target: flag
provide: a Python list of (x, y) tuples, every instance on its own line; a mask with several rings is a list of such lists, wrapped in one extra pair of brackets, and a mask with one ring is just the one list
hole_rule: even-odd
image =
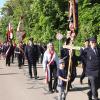
[(13, 39), (13, 28), (11, 23), (9, 23), (8, 26), (6, 35), (7, 37), (7, 41), (9, 41)]
[(19, 21), (17, 29), (16, 36), (19, 41), (21, 41), (25, 38), (25, 34), (26, 34), (24, 30), (24, 26), (23, 17), (21, 16)]
[(72, 41), (73, 40), (74, 40), (78, 33), (78, 0), (69, 0), (69, 17), (68, 15), (69, 19), (68, 22), (69, 20), (69, 30), (71, 31), (68, 35), (67, 33), (67, 37), (70, 37)]

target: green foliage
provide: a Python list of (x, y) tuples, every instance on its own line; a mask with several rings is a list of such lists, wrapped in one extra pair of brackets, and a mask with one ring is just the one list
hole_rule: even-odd
[(99, 14), (100, 10), (100, 4), (98, 3), (91, 4), (87, 1), (89, 0), (83, 0), (83, 3), (81, 0), (79, 3), (79, 33), (77, 39), (77, 43), (78, 41), (81, 45), (84, 40), (85, 39), (93, 36), (97, 36), (99, 40), (100, 36), (99, 38), (100, 30), (100, 12)]
[[(5, 37), (6, 29), (9, 22), (10, 22), (13, 24), (14, 30), (14, 37), (16, 41), (16, 32), (19, 19), (22, 14), (24, 17), (24, 24), (26, 35), (27, 33), (25, 41), (27, 41), (29, 37), (33, 37), (35, 42), (42, 42), (46, 43), (51, 39), (55, 40), (55, 44), (58, 44), (57, 40), (55, 38), (56, 33), (59, 32), (60, 32), (65, 35), (67, 30), (68, 30), (68, 24), (67, 20), (68, 12), (68, 0), (10, 0), (6, 2), (4, 6), (1, 10), (1, 14), (4, 16), (1, 18), (0, 25), (0, 31), (3, 35), (3, 37)], [(98, 41), (100, 44), (100, 6), (99, 2), (95, 2), (94, 4), (90, 4), (89, 1), (90, 0), (79, 0), (79, 22), (79, 32), (75, 42), (76, 45), (82, 45), (83, 42), (85, 38), (86, 38), (97, 35), (98, 37)]]

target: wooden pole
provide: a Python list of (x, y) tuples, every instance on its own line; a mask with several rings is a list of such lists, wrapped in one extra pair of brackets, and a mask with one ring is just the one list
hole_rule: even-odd
[[(74, 19), (70, 20), (70, 22), (73, 21), (74, 27), (74, 32), (77, 28), (77, 24), (78, 22), (76, 20), (76, 0), (69, 0), (70, 5), (69, 3), (70, 7), (69, 5), (69, 13), (70, 15), (68, 16)], [(72, 48), (67, 48), (70, 49), (69, 53), (70, 51), (69, 56), (68, 69), (68, 73), (67, 78), (69, 78), (70, 80), (71, 76), (72, 69), (72, 65), (73, 61), (72, 63), (73, 50)], [(68, 92), (68, 83), (67, 81), (66, 90), (66, 96)], [(70, 41), (70, 45), (68, 46), (72, 47), (73, 45), (74, 38), (73, 41)], [(70, 8), (71, 5), (72, 8)], [(75, 35), (74, 39), (76, 37)], [(69, 19), (70, 19), (70, 18), (69, 17)]]
[(76, 15), (75, 14), (76, 10), (75, 7), (76, 9), (75, 4), (75, 0), (71, 1), (73, 2), (73, 20), (75, 30), (76, 28)]

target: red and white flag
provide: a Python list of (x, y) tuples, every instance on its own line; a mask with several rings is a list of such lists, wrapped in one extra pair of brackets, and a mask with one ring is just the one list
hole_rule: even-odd
[(7, 34), (7, 41), (9, 41), (13, 39), (13, 28), (11, 23), (9, 23), (8, 26), (6, 36)]

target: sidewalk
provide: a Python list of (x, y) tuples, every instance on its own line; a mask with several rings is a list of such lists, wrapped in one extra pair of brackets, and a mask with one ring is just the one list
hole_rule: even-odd
[[(18, 69), (16, 61), (14, 64), (11, 64), (11, 67), (5, 66), (5, 64), (4, 60), (0, 60), (0, 100), (57, 100), (57, 95), (59, 94), (55, 93), (51, 94), (46, 93), (48, 92), (47, 84), (44, 83), (45, 80), (44, 79), (45, 75), (44, 74), (43, 68), (42, 68), (41, 64), (38, 64), (38, 70), (39, 80), (31, 79), (29, 78), (28, 74), (28, 70), (27, 65), (22, 68), (24, 69)], [(72, 85), (73, 87), (72, 91), (69, 92), (67, 96), (66, 100), (88, 100), (87, 95), (88, 87), (87, 83), (87, 79), (86, 77), (83, 81), (83, 85), (82, 86), (79, 82), (79, 76), (82, 70), (81, 68), (77, 68), (78, 77), (75, 80)], [(100, 97), (100, 90), (99, 92), (99, 99)]]

